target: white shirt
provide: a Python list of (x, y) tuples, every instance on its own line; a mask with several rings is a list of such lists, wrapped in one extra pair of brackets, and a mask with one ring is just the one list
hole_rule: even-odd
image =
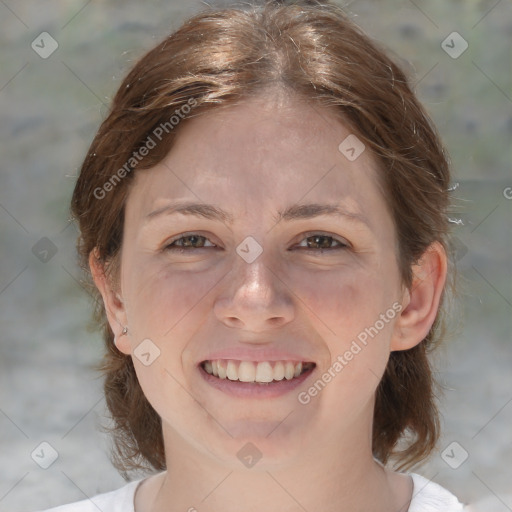
[[(410, 473), (414, 483), (412, 500), (408, 512), (461, 512), (465, 510), (463, 504), (451, 493), (439, 485), (415, 473)], [(101, 494), (89, 499), (45, 510), (40, 512), (96, 512), (100, 511), (105, 512), (135, 512), (134, 505), (134, 499), (137, 487), (145, 480), (141, 479), (130, 483), (117, 490)]]

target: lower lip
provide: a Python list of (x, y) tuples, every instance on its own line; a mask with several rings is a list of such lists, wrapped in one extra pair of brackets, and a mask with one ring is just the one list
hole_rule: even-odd
[(221, 379), (209, 374), (199, 365), (199, 370), (204, 380), (213, 387), (223, 392), (232, 396), (246, 398), (269, 398), (278, 397), (286, 394), (293, 390), (303, 383), (314, 371), (316, 366), (297, 377), (289, 380), (284, 379), (280, 381), (273, 381), (269, 383), (249, 383), (237, 381), (232, 381), (228, 379)]

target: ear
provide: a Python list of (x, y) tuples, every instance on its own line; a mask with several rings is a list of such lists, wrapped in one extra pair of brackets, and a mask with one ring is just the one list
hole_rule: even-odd
[(413, 281), (410, 289), (405, 290), (402, 303), (403, 309), (395, 324), (390, 347), (391, 351), (407, 350), (419, 344), (427, 335), (436, 318), (443, 289), (446, 281), (447, 267), (447, 257), (443, 246), (438, 242), (434, 242), (426, 250), (417, 264), (413, 266)]
[(99, 253), (96, 247), (89, 253), (89, 265), (94, 282), (102, 296), (107, 317), (111, 328), (115, 336), (117, 349), (126, 354), (131, 354), (131, 347), (129, 341), (128, 335), (122, 335), (123, 328), (127, 325), (127, 321), (126, 312), (122, 298), (115, 289), (108, 276), (106, 275), (104, 266), (98, 257)]

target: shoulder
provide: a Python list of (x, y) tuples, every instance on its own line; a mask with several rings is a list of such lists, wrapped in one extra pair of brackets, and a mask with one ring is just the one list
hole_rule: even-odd
[(39, 512), (98, 512), (99, 509), (103, 512), (134, 512), (134, 503), (135, 491), (142, 480), (138, 480), (129, 483), (119, 489), (98, 495), (81, 501), (44, 510)]
[(408, 512), (461, 512), (465, 511), (464, 504), (459, 501), (456, 496), (438, 484), (415, 473), (410, 474), (414, 482), (413, 497)]

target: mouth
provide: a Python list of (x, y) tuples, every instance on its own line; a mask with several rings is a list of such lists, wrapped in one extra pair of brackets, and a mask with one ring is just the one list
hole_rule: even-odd
[(220, 381), (224, 380), (253, 385), (261, 385), (266, 386), (285, 381), (304, 380), (306, 374), (310, 374), (316, 366), (315, 362), (299, 361), (244, 361), (229, 359), (217, 359), (215, 360), (206, 360), (200, 363), (200, 368), (208, 375)]

